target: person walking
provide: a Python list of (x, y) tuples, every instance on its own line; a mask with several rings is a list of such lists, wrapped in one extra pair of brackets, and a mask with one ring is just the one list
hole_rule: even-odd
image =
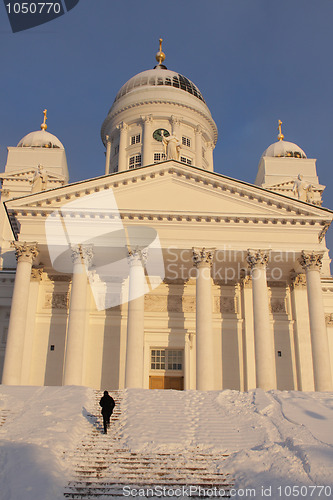
[(115, 406), (115, 402), (113, 398), (108, 394), (108, 391), (104, 391), (104, 394), (99, 403), (102, 408), (103, 424), (104, 430), (104, 434), (107, 434), (107, 428), (110, 424), (110, 418), (113, 412), (113, 410)]

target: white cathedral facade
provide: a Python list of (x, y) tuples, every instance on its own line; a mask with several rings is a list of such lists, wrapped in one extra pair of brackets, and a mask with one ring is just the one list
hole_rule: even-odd
[(0, 226), (0, 370), (3, 385), (83, 385), (98, 389), (139, 388), (218, 390), (225, 389), (248, 390), (253, 388), (312, 391), (332, 391), (333, 351), (333, 282), (325, 234), (333, 218), (333, 212), (321, 206), (323, 187), (317, 177), (316, 160), (308, 158), (300, 147), (284, 140), (280, 127), (278, 141), (268, 147), (261, 157), (255, 182), (251, 184), (214, 172), (213, 151), (217, 141), (217, 127), (201, 93), (190, 80), (164, 66), (164, 55), (160, 45), (155, 68), (134, 76), (119, 91), (101, 129), (102, 140), (106, 148), (105, 175), (70, 184), (64, 145), (46, 130), (46, 109), (41, 130), (28, 134), (14, 147), (10, 147), (2, 180)]

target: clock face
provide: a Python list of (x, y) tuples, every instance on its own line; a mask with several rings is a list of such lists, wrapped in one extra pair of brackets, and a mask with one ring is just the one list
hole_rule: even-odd
[(153, 132), (153, 138), (158, 141), (161, 142), (162, 142), (163, 134), (166, 138), (167, 137), (171, 134), (165, 129), (158, 129)]

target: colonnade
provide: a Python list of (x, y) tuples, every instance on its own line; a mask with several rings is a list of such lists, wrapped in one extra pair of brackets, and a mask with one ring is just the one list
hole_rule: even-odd
[[(142, 132), (142, 148), (141, 152), (142, 158), (142, 165), (145, 166), (153, 163), (153, 153), (151, 141), (154, 125), (153, 116), (150, 114), (146, 116), (141, 116)], [(119, 141), (118, 172), (128, 170), (127, 148), (129, 139), (128, 132), (131, 126), (123, 121), (116, 127), (119, 132)], [(199, 125), (194, 128), (194, 142), (191, 153), (193, 157), (193, 164), (199, 168), (203, 168), (203, 149), (204, 143), (202, 127)], [(110, 168), (112, 144), (114, 140), (114, 135), (111, 139), (110, 135), (105, 135), (106, 150), (105, 173), (106, 175), (110, 173)], [(170, 122), (171, 126), (171, 133), (181, 140), (182, 135), (181, 128), (181, 118), (172, 115)], [(208, 142), (206, 148), (205, 157), (208, 164), (206, 169), (213, 171), (213, 158), (214, 142)], [(185, 149), (184, 154), (187, 154)]]
[[(265, 390), (276, 389), (275, 353), (273, 331), (270, 320), (266, 269), (268, 262), (268, 252), (261, 250), (248, 250), (247, 261), (252, 277), (253, 315), (256, 373), (256, 386)], [(197, 269), (196, 280), (196, 389), (201, 390), (214, 389), (214, 358), (212, 288), (211, 268), (214, 257), (214, 249), (193, 248), (193, 262)], [(30, 283), (33, 262), (39, 252), (35, 243), (15, 243), (17, 266), (9, 326), (2, 384), (21, 385), (21, 373)], [(73, 272), (67, 332), (63, 384), (68, 385), (82, 385), (83, 359), (86, 301), (88, 284), (87, 274), (92, 258), (92, 248), (79, 245), (72, 248)], [(129, 291), (125, 377), (125, 387), (143, 387), (144, 339), (144, 304), (145, 282), (144, 270), (147, 258), (147, 252), (139, 248), (129, 251)], [(332, 391), (332, 383), (328, 341), (325, 320), (320, 274), (322, 253), (303, 251), (299, 261), (306, 273), (308, 305), (312, 350), (315, 391)]]

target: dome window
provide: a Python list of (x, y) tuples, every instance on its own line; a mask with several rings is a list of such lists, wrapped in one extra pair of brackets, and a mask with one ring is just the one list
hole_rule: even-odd
[(154, 153), (154, 163), (156, 163), (166, 160), (166, 155), (163, 153)]
[(192, 165), (192, 159), (189, 158), (184, 156), (181, 156), (180, 159), (181, 162), (188, 165)]
[(205, 102), (203, 97), (197, 87), (192, 82), (182, 75), (166, 69), (161, 70), (157, 70), (149, 70), (135, 76), (125, 83), (118, 93), (115, 99), (115, 102), (123, 96), (132, 91), (133, 89), (144, 86), (163, 86), (163, 85), (180, 89), (193, 95), (202, 101)]
[(140, 143), (141, 139), (141, 135), (140, 134), (136, 134), (138, 135), (135, 135), (131, 137), (131, 141), (130, 144), (133, 145)]
[(129, 158), (129, 169), (133, 169), (136, 168), (141, 167), (141, 154), (137, 155), (134, 155)]

